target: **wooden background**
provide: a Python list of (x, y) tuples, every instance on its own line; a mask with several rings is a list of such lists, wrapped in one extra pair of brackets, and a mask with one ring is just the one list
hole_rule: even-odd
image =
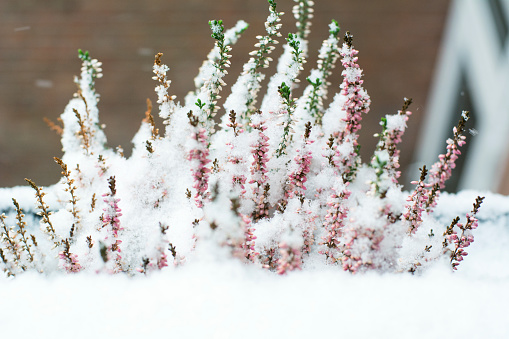
[[(79, 74), (80, 62), (77, 56), (77, 49), (89, 50), (92, 56), (103, 62), (104, 78), (97, 81), (97, 90), (102, 95), (99, 105), (101, 121), (107, 125), (106, 130), (109, 146), (122, 145), (129, 155), (130, 141), (144, 116), (146, 97), (156, 101), (151, 69), (155, 52), (164, 52), (163, 61), (171, 67), (168, 74), (172, 81), (170, 92), (182, 100), (186, 93), (193, 88), (193, 79), (206, 55), (213, 45), (208, 25), (210, 19), (222, 19), (228, 28), (242, 18), (251, 26), (234, 48), (230, 74), (225, 80), (230, 85), (234, 82), (256, 41), (255, 36), (264, 32), (263, 23), (269, 11), (266, 0), (145, 0), (1, 0), (0, 5), (0, 188), (23, 184), (26, 176), (40, 185), (49, 185), (58, 181), (60, 169), (53, 161), (53, 156), (61, 156), (59, 137), (43, 123), (43, 116), (56, 120), (75, 91), (73, 76)], [(354, 46), (360, 50), (359, 63), (365, 74), (365, 87), (373, 100), (371, 111), (363, 121), (360, 140), (364, 160), (368, 159), (377, 140), (372, 135), (378, 130), (380, 117), (400, 109), (404, 96), (414, 98), (413, 113), (402, 148), (402, 167), (404, 171), (412, 159), (412, 153), (419, 130), (419, 123), (426, 110), (426, 99), (450, 1), (436, 0), (387, 0), (383, 1), (317, 0), (310, 39), (310, 56), (304, 76), (316, 63), (317, 50), (326, 37), (330, 20), (336, 18), (345, 33), (348, 29), (354, 36)], [(295, 28), (292, 13), (293, 0), (279, 0), (278, 9), (285, 12), (282, 31), (285, 36)], [(332, 78), (333, 88), (337, 88), (341, 80), (339, 66)], [(275, 71), (271, 68), (267, 72), (268, 77)], [(227, 87), (222, 97), (230, 93)]]

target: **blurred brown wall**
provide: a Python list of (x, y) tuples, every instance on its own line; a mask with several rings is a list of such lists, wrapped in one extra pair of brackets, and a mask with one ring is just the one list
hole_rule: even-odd
[[(1, 0), (0, 5), (0, 188), (23, 184), (26, 176), (40, 185), (50, 185), (59, 179), (59, 168), (51, 159), (61, 155), (59, 139), (43, 122), (43, 116), (56, 120), (75, 91), (73, 76), (79, 74), (80, 62), (77, 56), (77, 49), (89, 50), (92, 56), (103, 62), (104, 78), (97, 81), (97, 89), (101, 96), (100, 108), (101, 120), (105, 125), (110, 147), (121, 145), (127, 150), (144, 114), (146, 97), (156, 101), (151, 71), (154, 53), (164, 52), (163, 61), (172, 68), (168, 74), (172, 81), (170, 92), (182, 100), (186, 93), (193, 88), (193, 79), (212, 44), (207, 20), (222, 19), (228, 28), (241, 18), (250, 23), (250, 28), (233, 48), (232, 67), (226, 82), (230, 85), (234, 82), (256, 41), (255, 36), (264, 32), (263, 23), (267, 15), (268, 3), (264, 0), (142, 0)], [(339, 22), (343, 32), (349, 30), (354, 36), (354, 46), (360, 50), (359, 62), (365, 73), (365, 86), (372, 99), (372, 110), (363, 122), (360, 141), (365, 161), (377, 142), (372, 136), (377, 130), (380, 117), (399, 109), (405, 96), (414, 98), (413, 115), (402, 148), (402, 169), (410, 162), (422, 114), (426, 111), (426, 99), (449, 2), (441, 0), (387, 0), (383, 1), (317, 0), (310, 41), (310, 57), (304, 76), (315, 63), (317, 51), (323, 39), (327, 37), (328, 24), (332, 18)], [(285, 13), (282, 31), (284, 35), (295, 30), (291, 11), (294, 1), (278, 0), (278, 8)], [(341, 83), (339, 66), (331, 79), (335, 88)], [(222, 97), (230, 93), (227, 87)], [(266, 74), (272, 75), (272, 67)]]

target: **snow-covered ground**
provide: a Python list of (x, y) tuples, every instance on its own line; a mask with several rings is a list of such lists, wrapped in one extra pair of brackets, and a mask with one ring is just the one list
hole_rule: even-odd
[[(421, 276), (370, 273), (353, 275), (330, 266), (291, 272), (284, 277), (233, 261), (219, 262), (195, 261), (176, 270), (156, 272), (147, 277), (129, 278), (123, 275), (74, 275), (47, 277), (30, 273), (8, 281), (0, 280), (0, 338), (20, 337), (25, 338), (154, 338), (158, 337), (179, 338), (439, 338), (509, 338), (509, 198), (483, 192), (486, 198), (479, 214), (480, 226), (475, 232), (475, 243), (470, 246), (468, 256), (453, 274), (447, 262), (432, 267)], [(466, 191), (456, 195), (442, 194), (436, 213), (447, 222), (457, 214), (461, 215), (479, 193)]]

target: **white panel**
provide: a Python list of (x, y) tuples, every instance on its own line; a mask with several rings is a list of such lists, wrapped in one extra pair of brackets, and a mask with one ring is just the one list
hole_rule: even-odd
[[(436, 161), (437, 155), (445, 150), (445, 139), (453, 134), (448, 130), (452, 114), (459, 119), (460, 112), (454, 112), (460, 84), (462, 67), (466, 72), (466, 78), (473, 104), (476, 109), (478, 135), (470, 139), (471, 144), (459, 188), (496, 189), (507, 157), (509, 142), (509, 52), (501, 51), (496, 29), (488, 3), (484, 0), (457, 0), (452, 3), (432, 86), (423, 131), (420, 138), (416, 161), (429, 165)], [(504, 9), (509, 16), (509, 0), (503, 0)]]

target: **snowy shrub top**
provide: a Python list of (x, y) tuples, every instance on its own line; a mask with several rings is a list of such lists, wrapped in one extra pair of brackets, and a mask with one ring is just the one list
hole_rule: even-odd
[[(101, 77), (101, 63), (80, 50), (83, 63), (80, 76), (75, 79), (78, 90), (61, 115), (62, 159), (55, 158), (63, 173), (58, 184), (43, 189), (27, 178), (32, 197), (28, 198), (24, 188), (7, 191), (17, 196), (10, 210), (4, 200), (1, 205), (8, 215), (0, 215), (0, 267), (7, 276), (17, 276), (25, 271), (78, 273), (84, 271), (107, 273), (147, 274), (155, 270), (171, 270), (197, 258), (216, 261), (233, 260), (281, 274), (294, 270), (329, 265), (354, 273), (372, 270), (383, 272), (421, 272), (440, 260), (447, 260), (455, 270), (467, 254), (466, 249), (474, 240), (474, 231), (478, 224), (476, 216), (483, 199), (479, 197), (463, 221), (458, 217), (448, 225), (434, 219), (433, 211), (464, 143), (463, 129), (469, 113), (465, 111), (447, 144), (447, 151), (430, 170), (423, 168), (412, 192), (403, 192), (399, 182), (399, 144), (407, 125), (411, 99), (405, 99), (401, 110), (382, 119), (378, 143), (372, 157), (365, 162), (360, 159), (358, 138), (363, 116), (369, 112), (371, 100), (364, 86), (358, 52), (354, 47), (352, 35), (347, 31), (342, 42), (338, 23), (334, 20), (320, 50), (318, 63), (306, 78), (306, 86), (301, 97), (295, 97), (294, 90), (309, 52), (307, 41), (312, 13), (312, 1), (298, 0), (293, 12), (297, 23), (295, 33), (288, 34), (275, 73), (270, 77), (264, 97), (258, 97), (265, 74), (261, 72), (273, 61), (270, 55), (280, 37), (280, 16), (274, 0), (269, 0), (269, 14), (265, 24), (266, 35), (258, 36), (254, 51), (234, 84), (222, 110), (217, 103), (226, 86), (223, 78), (229, 68), (232, 47), (247, 27), (243, 20), (227, 31), (219, 19), (210, 22), (214, 46), (195, 80), (196, 87), (181, 104), (172, 94), (167, 74), (170, 68), (162, 62), (162, 53), (157, 54), (153, 69), (159, 116), (166, 126), (162, 133), (156, 128), (149, 101), (146, 116), (133, 140), (134, 150), (128, 159), (120, 149), (108, 149), (98, 113), (95, 81)], [(338, 59), (342, 59), (342, 80), (328, 78)], [(329, 107), (325, 107), (323, 100), (332, 88), (336, 92)]]

